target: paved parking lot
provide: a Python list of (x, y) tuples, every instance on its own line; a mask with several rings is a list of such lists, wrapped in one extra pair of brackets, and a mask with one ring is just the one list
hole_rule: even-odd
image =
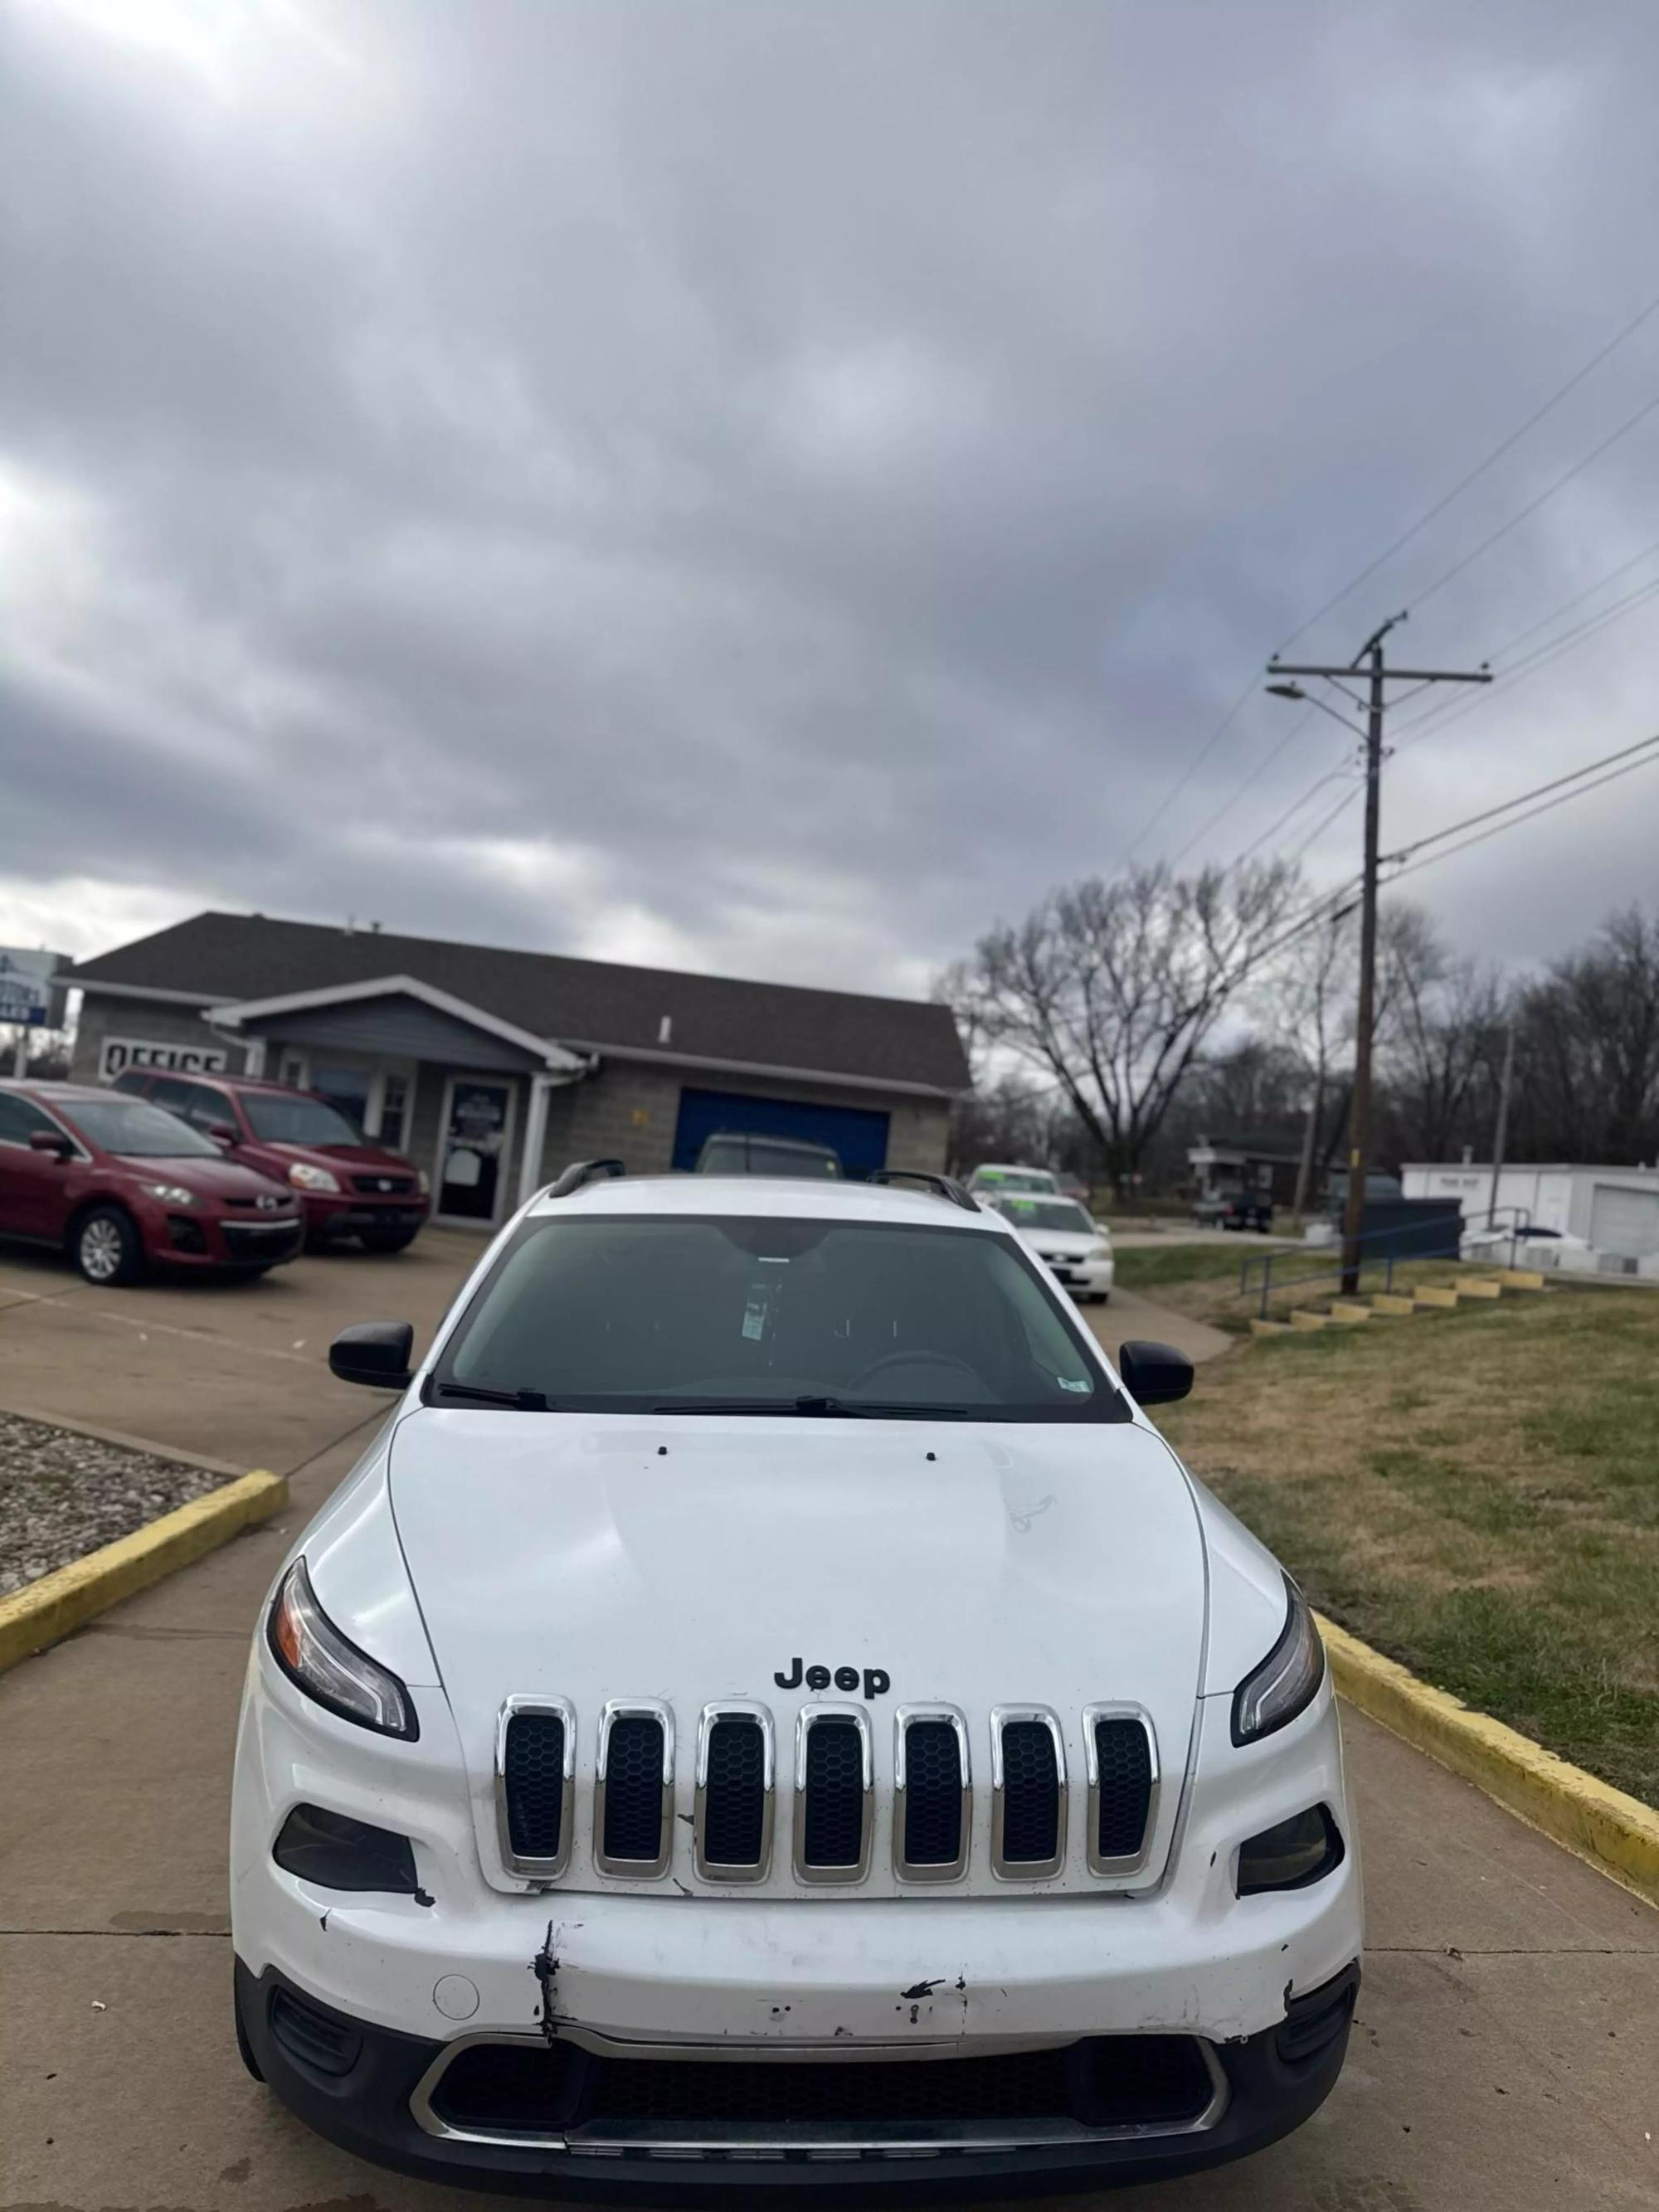
[[(348, 1320), (404, 1317), (428, 1330), (477, 1244), (437, 1231), (396, 1259), (308, 1258), (257, 1285), (94, 1292), (47, 1261), (0, 1258), (0, 1398), (294, 1475), (295, 1514), (230, 1545), (0, 1680), (0, 2205), (8, 2212), (459, 2212), (499, 2201), (408, 2184), (335, 2152), (290, 2121), (242, 2072), (230, 2034), (224, 1861), (232, 1735), (248, 1634), (258, 1601), (292, 1533), (351, 1464), (384, 1408), (326, 1375), (327, 1339)], [(1357, 1715), (1346, 1721), (1364, 1833), (1369, 1894), (1368, 1972), (1347, 2071), (1329, 2104), (1301, 2134), (1250, 2162), (1188, 2182), (1102, 2200), (1139, 2212), (1622, 2212), (1659, 2203), (1659, 1917)], [(1159, 1330), (1157, 1309), (1094, 1311), (1103, 1340)]]

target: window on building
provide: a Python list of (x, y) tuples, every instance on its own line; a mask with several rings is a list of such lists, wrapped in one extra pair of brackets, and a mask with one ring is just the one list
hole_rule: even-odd
[(388, 1070), (384, 1073), (378, 1135), (381, 1143), (391, 1150), (402, 1150), (404, 1146), (409, 1111), (410, 1084), (408, 1076), (402, 1071)]

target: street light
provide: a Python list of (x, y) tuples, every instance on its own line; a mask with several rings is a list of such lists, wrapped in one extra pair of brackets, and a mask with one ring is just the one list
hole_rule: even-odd
[(1366, 732), (1316, 696), (1309, 693), (1294, 680), (1269, 683), (1265, 688), (1267, 694), (1297, 702), (1305, 702), (1326, 713), (1363, 742), (1365, 738)]

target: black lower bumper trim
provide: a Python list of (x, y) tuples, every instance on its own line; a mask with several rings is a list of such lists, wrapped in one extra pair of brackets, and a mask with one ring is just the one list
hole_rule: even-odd
[[(1103, 2187), (1201, 2170), (1255, 2152), (1299, 2126), (1328, 2096), (1342, 2067), (1360, 1975), (1357, 1963), (1320, 1989), (1291, 1999), (1285, 2021), (1239, 2042), (1215, 2046), (1230, 2087), (1227, 2107), (1215, 2125), (1200, 2132), (897, 2156), (837, 2159), (585, 2155), (517, 2143), (479, 2144), (429, 2135), (415, 2122), (410, 2100), (443, 2044), (373, 2027), (322, 2005), (271, 1970), (257, 1978), (238, 1960), (234, 1972), (238, 2033), (261, 2075), (289, 2108), (320, 2134), (362, 2158), (430, 2180), (507, 2193), (674, 2204), (736, 2195), (823, 2196), (838, 2202), (952, 2201)], [(307, 2034), (293, 2033), (279, 1995), (310, 2014)], [(319, 2050), (334, 2066), (341, 2051), (353, 2054), (343, 2072), (315, 2063)]]

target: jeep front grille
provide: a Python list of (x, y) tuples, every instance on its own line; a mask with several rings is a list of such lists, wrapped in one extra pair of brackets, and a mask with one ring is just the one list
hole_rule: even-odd
[[(772, 1874), (777, 1798), (775, 1721), (764, 1704), (733, 1698), (706, 1705), (698, 1718), (688, 1871), (713, 1884), (762, 1883)], [(875, 1735), (867, 1711), (859, 1705), (810, 1703), (798, 1711), (787, 1859), (798, 1882), (856, 1884), (868, 1875), (876, 1841)], [(890, 1826), (879, 1842), (900, 1884), (941, 1884), (963, 1880), (975, 1851), (973, 1725), (960, 1710), (945, 1704), (899, 1706), (893, 1718)], [(592, 1761), (591, 1863), (601, 1875), (633, 1881), (663, 1878), (676, 1858), (674, 1716), (662, 1699), (617, 1700), (601, 1709)], [(568, 1871), (576, 1820), (577, 1714), (564, 1698), (514, 1697), (505, 1701), (497, 1722), (495, 1786), (499, 1847), (504, 1869), (532, 1881), (553, 1881)], [(1070, 1784), (1066, 1725), (1050, 1707), (1007, 1705), (989, 1711), (991, 1871), (1002, 1882), (1051, 1881), (1067, 1869)], [(1146, 1869), (1158, 1824), (1160, 1771), (1152, 1718), (1136, 1705), (1091, 1705), (1073, 1717), (1073, 1759), (1080, 1748), (1087, 1794), (1074, 1843), (1091, 1875), (1117, 1881)]]

